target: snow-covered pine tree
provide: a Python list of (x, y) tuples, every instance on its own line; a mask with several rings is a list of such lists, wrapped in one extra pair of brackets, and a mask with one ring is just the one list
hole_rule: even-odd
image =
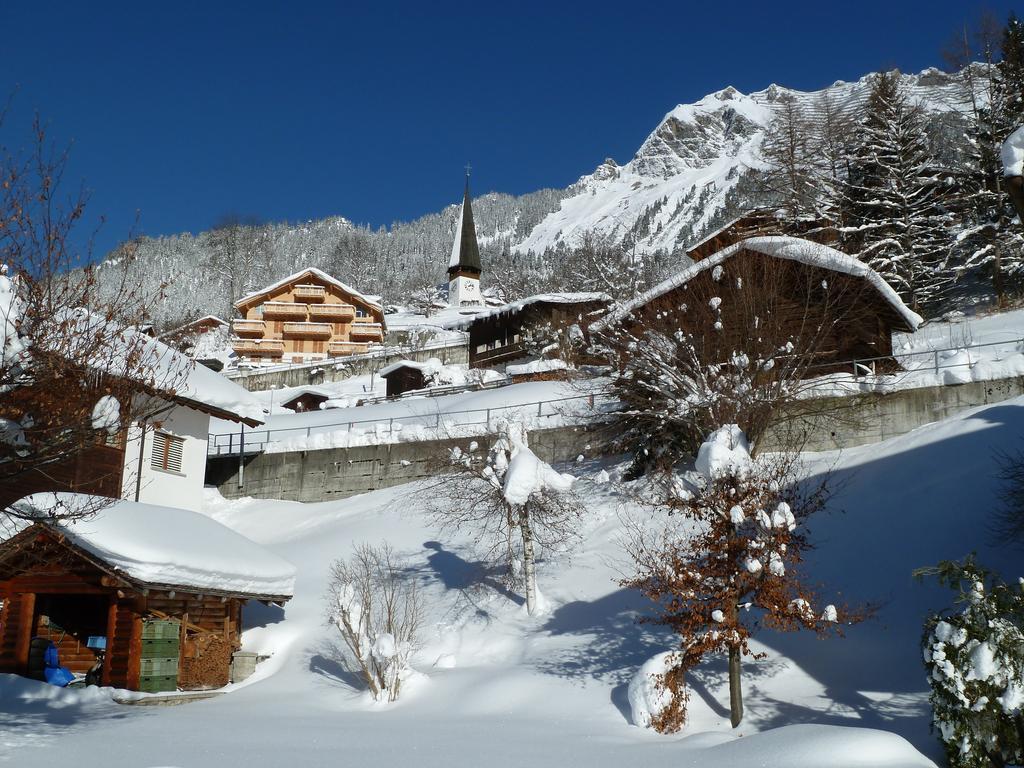
[(815, 218), (819, 212), (817, 166), (813, 136), (814, 126), (795, 99), (787, 94), (781, 100), (766, 131), (762, 146), (762, 154), (766, 167), (760, 175), (766, 200), (777, 205), (779, 212), (789, 221), (805, 218)]
[(844, 189), (844, 224), (842, 231), (847, 248), (881, 274), (915, 310), (938, 299), (955, 277), (948, 262), (952, 241), (952, 179), (948, 170), (939, 168), (929, 147), (924, 116), (919, 106), (910, 103), (900, 83), (899, 72), (880, 73), (873, 78), (872, 88), (849, 160), (849, 170)]
[(959, 271), (958, 279), (967, 285), (983, 280), (989, 281), (998, 303), (1003, 304), (1008, 292), (1015, 292), (1024, 271), (1024, 234), (1014, 223), (1015, 211), (1006, 193), (1000, 157), (1001, 144), (1024, 117), (1024, 46), (1020, 23), (1012, 15), (1000, 41), (983, 31), (976, 35), (976, 49), (971, 48), (969, 38), (965, 38), (961, 58), (966, 62), (980, 57), (983, 63), (963, 66), (959, 73), (966, 110), (965, 146), (960, 155), (958, 192), (955, 205), (962, 227), (956, 239), (954, 258)]
[(958, 600), (964, 607), (958, 612), (932, 615), (926, 622), (923, 640), (923, 654), (932, 691), (933, 725), (944, 745), (950, 765), (954, 768), (986, 768), (1011, 764), (1020, 765), (1024, 759), (1024, 736), (1021, 725), (1024, 703), (1024, 590), (1021, 583), (1011, 585), (1003, 582), (969, 558), (961, 562), (942, 562), (935, 568), (918, 570), (916, 576), (936, 576), (942, 584), (958, 591)]

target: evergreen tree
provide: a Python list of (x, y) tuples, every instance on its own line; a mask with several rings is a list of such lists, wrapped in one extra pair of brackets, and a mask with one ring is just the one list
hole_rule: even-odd
[(901, 86), (899, 72), (876, 75), (849, 161), (849, 171), (844, 187), (845, 226), (841, 229), (849, 249), (882, 275), (914, 310), (935, 301), (953, 280), (954, 274), (948, 262), (952, 241), (952, 180), (949, 171), (938, 167), (928, 143), (925, 118), (920, 107), (910, 103)]

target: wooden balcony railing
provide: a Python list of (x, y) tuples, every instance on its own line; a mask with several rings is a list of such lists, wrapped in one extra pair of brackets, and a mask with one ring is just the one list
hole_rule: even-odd
[(331, 324), (327, 323), (299, 322), (285, 322), (283, 325), (283, 334), (290, 337), (311, 338), (330, 338), (333, 332)]
[(307, 317), (308, 305), (302, 303), (280, 302), (267, 302), (263, 304), (263, 316), (270, 318), (299, 318), (304, 319)]
[(234, 320), (232, 324), (232, 328), (235, 333), (241, 336), (262, 336), (265, 331), (265, 322), (261, 320)]
[(328, 346), (328, 354), (332, 356), (344, 356), (358, 354), (363, 354), (367, 352), (368, 346), (366, 343), (357, 343), (346, 341), (331, 341)]
[(284, 342), (281, 340), (264, 340), (242, 339), (236, 338), (232, 340), (232, 348), (237, 354), (255, 356), (269, 355), (274, 356), (283, 354), (284, 350)]
[(311, 318), (330, 320), (335, 322), (352, 320), (355, 316), (355, 306), (348, 304), (315, 304), (309, 306), (309, 313)]
[(381, 324), (377, 323), (354, 323), (351, 327), (349, 333), (351, 338), (367, 339), (379, 341), (383, 341), (383, 329)]
[(294, 289), (293, 294), (296, 299), (319, 301), (323, 301), (326, 296), (326, 291), (323, 286), (313, 285), (297, 285)]

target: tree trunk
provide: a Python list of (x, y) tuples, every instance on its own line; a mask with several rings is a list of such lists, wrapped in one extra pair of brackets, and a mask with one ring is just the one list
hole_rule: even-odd
[(729, 678), (731, 721), (733, 729), (739, 725), (743, 716), (743, 706), (741, 684), (741, 656), (739, 647), (729, 647)]
[(532, 529), (530, 523), (529, 514), (525, 506), (519, 511), (519, 525), (523, 541), (523, 557), (525, 588), (528, 614), (533, 616), (537, 608), (537, 600), (534, 545)]

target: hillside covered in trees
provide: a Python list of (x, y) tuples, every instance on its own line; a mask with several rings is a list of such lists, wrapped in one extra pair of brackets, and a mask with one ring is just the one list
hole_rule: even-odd
[[(951, 72), (930, 69), (913, 76), (892, 72), (867, 75), (853, 83), (839, 82), (813, 93), (772, 86), (747, 96), (730, 87), (668, 113), (626, 165), (609, 159), (565, 190), (546, 189), (517, 197), (493, 192), (473, 200), (486, 288), (505, 300), (551, 290), (603, 290), (620, 299), (629, 297), (685, 263), (685, 249), (738, 214), (754, 209), (772, 209), (783, 221), (812, 220), (837, 231), (841, 247), (878, 269), (912, 306), (930, 315), (975, 302), (1004, 302), (1019, 293), (1024, 243), (1003, 186), (998, 147), (1024, 115), (1024, 26), (1013, 16), (1005, 26), (981, 28), (948, 56)], [(181, 300), (153, 308), (152, 322), (163, 328), (209, 313), (230, 317), (233, 300), (251, 290), (306, 266), (316, 266), (392, 305), (428, 306), (442, 288), (459, 206), (453, 205), (415, 220), (375, 230), (338, 217), (298, 224), (257, 222), (230, 216), (210, 232), (133, 240), (108, 257), (99, 272), (114, 286), (129, 263), (148, 282), (170, 281)]]

